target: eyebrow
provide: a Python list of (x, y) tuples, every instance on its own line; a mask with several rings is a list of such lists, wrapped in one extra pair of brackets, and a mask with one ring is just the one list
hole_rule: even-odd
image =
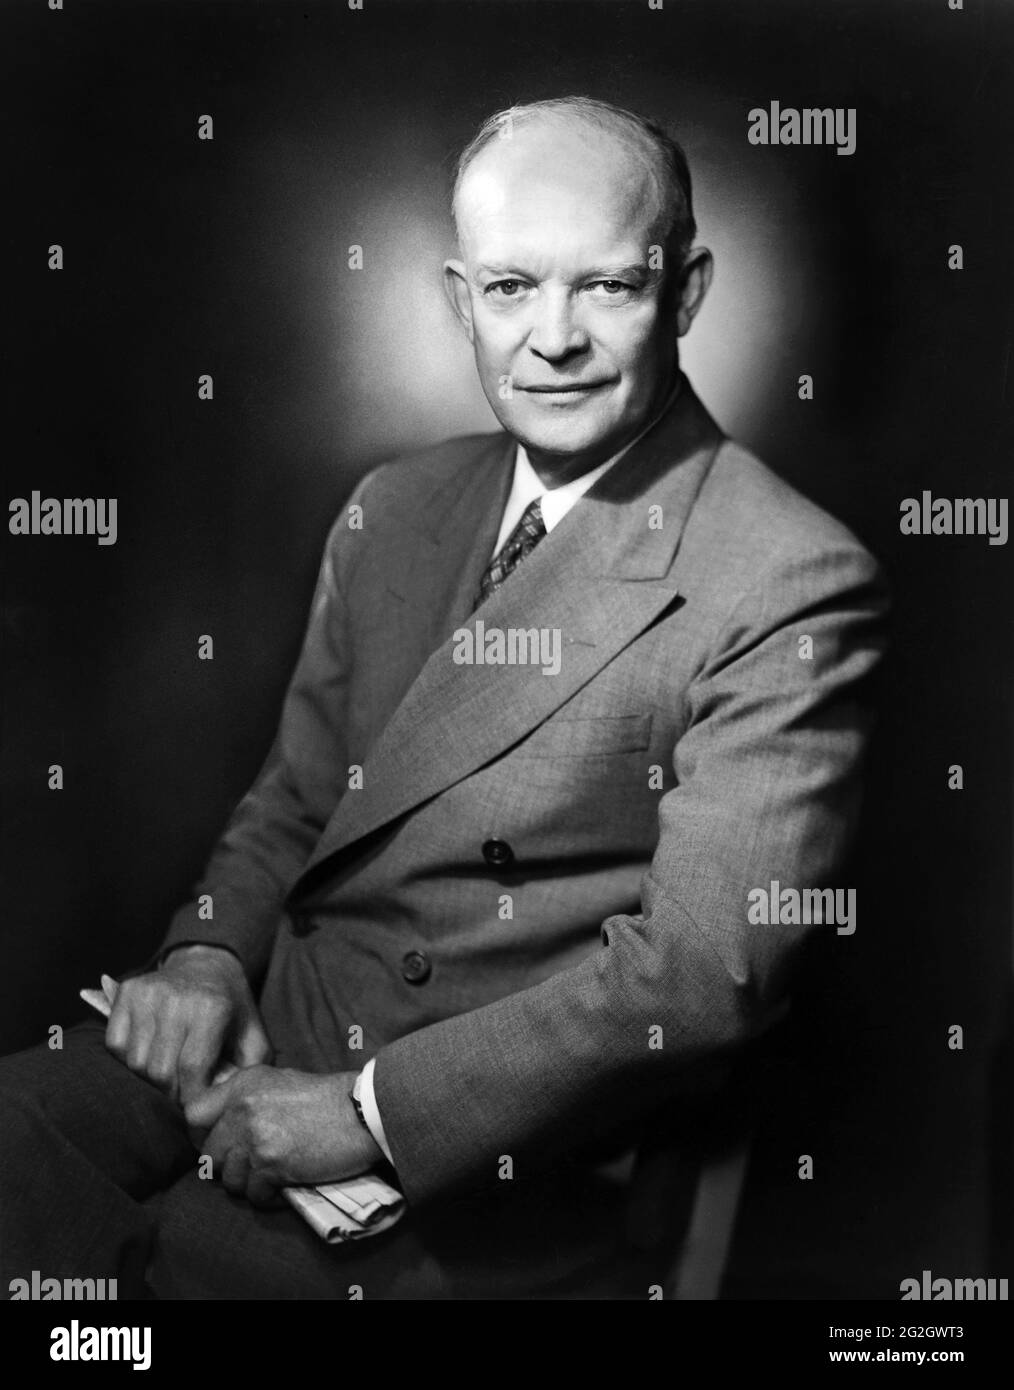
[[(583, 273), (577, 278), (586, 279), (639, 278), (648, 279), (652, 273), (651, 269), (644, 263), (632, 263), (621, 265), (606, 265)], [(476, 267), (476, 275), (490, 275), (496, 277), (509, 277), (531, 279), (536, 278), (529, 272), (523, 271), (516, 266), (504, 265), (487, 265), (483, 264)]]

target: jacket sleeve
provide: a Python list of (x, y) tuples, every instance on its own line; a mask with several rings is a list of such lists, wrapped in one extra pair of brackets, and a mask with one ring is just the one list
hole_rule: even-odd
[[(684, 1083), (689, 1069), (761, 1033), (784, 1000), (787, 970), (804, 936), (836, 927), (753, 925), (747, 895), (776, 881), (798, 889), (834, 887), (858, 812), (860, 762), (870, 724), (865, 686), (883, 651), (886, 593), (876, 562), (849, 538), (795, 559), (776, 559), (729, 616), (705, 664), (689, 688), (690, 720), (672, 755), (677, 785), (660, 798), (658, 844), (641, 886), (641, 914), (611, 916), (601, 924), (601, 948), (577, 967), (478, 1010), (429, 1025), (382, 1048), (375, 1059), (375, 1095), (405, 1195), (416, 1204), (497, 1183), (500, 1158), (511, 1155), (516, 1178), (639, 1121)], [(803, 635), (812, 638), (812, 659), (804, 659)]]
[[(316, 585), (301, 654), (287, 690), (275, 743), (254, 785), (238, 804), (213, 852), (191, 900), (176, 912), (157, 958), (184, 944), (206, 944), (228, 948), (239, 957), (249, 978), (257, 979), (266, 967), (284, 901), (347, 785), (343, 712), (350, 659), (346, 640), (342, 574), (350, 544), (347, 510), (342, 512), (329, 534)], [(360, 504), (368, 479), (363, 480), (346, 505)], [(211, 917), (200, 905), (201, 897), (211, 898)]]

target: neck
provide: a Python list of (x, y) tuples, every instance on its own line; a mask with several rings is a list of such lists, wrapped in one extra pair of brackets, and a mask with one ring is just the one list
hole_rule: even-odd
[(606, 461), (625, 446), (615, 448), (611, 444), (600, 449), (576, 454), (559, 455), (526, 446), (526, 452), (533, 469), (545, 487), (552, 489), (562, 486), (583, 476)]

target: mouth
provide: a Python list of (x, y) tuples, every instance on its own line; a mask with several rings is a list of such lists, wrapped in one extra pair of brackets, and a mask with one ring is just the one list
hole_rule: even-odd
[(597, 381), (585, 383), (575, 383), (556, 385), (533, 385), (522, 389), (525, 393), (540, 396), (546, 399), (573, 399), (585, 397), (612, 384), (608, 381)]

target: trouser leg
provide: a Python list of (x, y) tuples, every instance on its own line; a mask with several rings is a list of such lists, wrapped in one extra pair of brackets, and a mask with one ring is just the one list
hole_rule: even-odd
[(619, 1193), (576, 1174), (559, 1184), (443, 1206), (433, 1213), (410, 1213), (391, 1232), (344, 1247), (330, 1249), (288, 1208), (261, 1212), (197, 1175), (197, 1157), (178, 1107), (107, 1053), (102, 1025), (89, 1023), (66, 1032), (62, 1051), (39, 1048), (0, 1060), (0, 1298), (6, 1298), (13, 1278), (117, 1278), (119, 1299), (155, 1295), (171, 1299), (440, 1299), (568, 1297), (583, 1284), (583, 1273), (616, 1264)]
[(143, 1199), (166, 1187), (197, 1160), (181, 1112), (164, 1094), (131, 1072), (105, 1049), (103, 1025), (88, 1022), (65, 1032), (63, 1049), (36, 1048), (0, 1060), (0, 1298), (9, 1297), (10, 1280), (39, 1273), (42, 1278), (117, 1278), (119, 1298), (145, 1296), (144, 1275), (154, 1235), (154, 1218)]

